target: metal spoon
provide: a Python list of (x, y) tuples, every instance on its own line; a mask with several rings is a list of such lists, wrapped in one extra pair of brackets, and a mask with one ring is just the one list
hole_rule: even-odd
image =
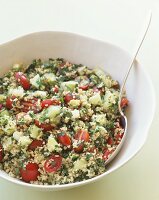
[(149, 13), (146, 19), (146, 23), (145, 23), (138, 41), (137, 41), (131, 61), (126, 74), (125, 75), (120, 91), (119, 95), (118, 108), (121, 115), (121, 120), (124, 127), (124, 134), (121, 141), (120, 142), (115, 150), (109, 157), (106, 161), (105, 164), (108, 164), (119, 152), (123, 144), (126, 137), (127, 131), (127, 118), (124, 113), (121, 107), (121, 102), (125, 86), (127, 79), (131, 70), (133, 66), (139, 51), (142, 45), (147, 33), (151, 22), (152, 13), (150, 10)]

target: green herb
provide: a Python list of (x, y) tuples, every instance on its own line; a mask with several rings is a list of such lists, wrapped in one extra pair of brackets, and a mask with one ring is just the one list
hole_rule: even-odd
[(60, 101), (63, 105), (64, 101), (64, 98), (62, 97), (60, 97)]
[(44, 115), (40, 116), (39, 121), (42, 122), (43, 122), (48, 119), (48, 117), (45, 113)]
[(114, 129), (114, 120), (113, 122), (109, 122), (106, 126), (106, 129), (109, 130)]
[(25, 123), (24, 118), (21, 118), (16, 122), (20, 125), (24, 125)]
[(79, 158), (79, 155), (73, 155), (72, 158), (73, 163), (75, 161)]
[(88, 154), (86, 154), (86, 161), (89, 161), (90, 159), (93, 155), (90, 153)]
[(97, 158), (96, 161), (97, 166), (101, 167), (105, 167), (105, 163), (103, 159), (99, 158)]
[(34, 112), (29, 112), (30, 117), (34, 118), (35, 116)]
[(61, 154), (63, 158), (67, 158), (69, 155), (70, 151), (66, 150), (63, 150), (61, 153)]
[(95, 85), (97, 85), (101, 82), (99, 78), (99, 77), (94, 74), (93, 73), (90, 77), (91, 82)]
[(15, 168), (14, 170), (17, 177), (20, 173), (20, 169), (19, 168)]
[(104, 137), (100, 136), (94, 141), (94, 143), (97, 148), (101, 150), (104, 146), (105, 148), (106, 142), (106, 141)]
[(61, 175), (66, 176), (68, 176), (68, 171), (67, 167), (63, 164), (60, 171), (61, 171)]

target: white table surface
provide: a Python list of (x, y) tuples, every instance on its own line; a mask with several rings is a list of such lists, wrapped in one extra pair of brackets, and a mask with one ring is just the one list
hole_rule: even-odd
[[(150, 30), (138, 58), (148, 72), (152, 80), (155, 87), (157, 100), (159, 100), (159, 50), (159, 0), (72, 0), (16, 0), (12, 1), (6, 0), (0, 0), (0, 44), (30, 32), (45, 30), (60, 30), (79, 33), (111, 42), (120, 46), (126, 49), (131, 53), (141, 25), (148, 10), (151, 8), (153, 12), (153, 17)], [(138, 155), (121, 168), (103, 179), (95, 183), (75, 189), (57, 192), (39, 192), (23, 188), (10, 183), (4, 180), (0, 179), (0, 200), (48, 200), (52, 199), (65, 200), (82, 200), (80, 199), (102, 200), (106, 199), (113, 200), (122, 200), (126, 199), (133, 200), (159, 200), (159, 194), (159, 134), (158, 130), (159, 110), (157, 104), (156, 114), (149, 133), (148, 139), (145, 145)], [(143, 100), (144, 102), (144, 93)]]

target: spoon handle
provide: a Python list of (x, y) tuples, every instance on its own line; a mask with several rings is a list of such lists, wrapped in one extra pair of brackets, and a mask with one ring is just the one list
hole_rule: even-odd
[(120, 105), (123, 92), (128, 76), (131, 70), (135, 60), (140, 49), (142, 45), (147, 33), (151, 22), (152, 14), (151, 10), (150, 10), (146, 19), (146, 21), (143, 27), (140, 36), (139, 34), (139, 38), (135, 46), (132, 58), (130, 62), (130, 65), (128, 69), (126, 74), (125, 75), (120, 91), (119, 98), (119, 109), (122, 114), (122, 111)]

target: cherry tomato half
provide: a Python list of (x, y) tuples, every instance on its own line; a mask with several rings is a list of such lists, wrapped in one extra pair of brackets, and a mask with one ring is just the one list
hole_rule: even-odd
[(63, 133), (65, 134), (61, 133), (57, 136), (59, 143), (60, 143), (65, 146), (70, 146), (71, 144), (71, 139), (70, 138), (67, 134)]
[(80, 86), (78, 87), (83, 90), (88, 90), (89, 86), (89, 84)]
[(44, 141), (43, 140), (39, 140), (35, 139), (35, 141), (34, 139), (28, 147), (28, 150), (33, 150), (33, 151), (38, 147), (42, 147), (44, 145)]
[(26, 167), (21, 169), (20, 168), (20, 173), (23, 181), (24, 180), (25, 182), (36, 181), (37, 179), (37, 178), (39, 175), (40, 174), (38, 170), (39, 168), (38, 164), (29, 162), (30, 163), (27, 163)]
[(0, 145), (0, 162), (2, 162), (3, 158), (3, 149), (1, 143)]
[(109, 137), (107, 141), (107, 144), (112, 145), (114, 142), (112, 138), (113, 137)]
[(13, 100), (17, 97), (15, 96), (10, 96), (12, 97), (7, 97), (6, 102), (6, 108), (11, 109), (13, 108)]
[(89, 133), (85, 130), (81, 130), (77, 131), (77, 133), (75, 135), (75, 139), (87, 142), (89, 141)]
[(65, 103), (68, 103), (72, 100), (76, 98), (70, 93), (69, 93), (65, 95), (64, 99)]
[(15, 98), (15, 96), (11, 96), (13, 97), (7, 97), (6, 102), (6, 108), (11, 109), (13, 108), (13, 101)]
[(81, 153), (82, 152), (84, 148), (84, 144), (82, 143), (80, 143), (75, 149), (74, 147), (74, 151), (77, 153)]
[(41, 128), (45, 131), (49, 131), (53, 129), (54, 128), (51, 124), (45, 123), (40, 123), (37, 119), (36, 121), (36, 118), (34, 122), (37, 127)]
[(6, 106), (8, 109), (12, 109), (13, 105), (12, 104), (12, 100), (9, 96), (6, 100)]
[(62, 162), (62, 157), (59, 155), (53, 155), (51, 156), (45, 161), (44, 166), (45, 171), (49, 173), (55, 172), (61, 168)]
[(122, 97), (121, 104), (121, 108), (126, 108), (124, 107), (128, 106), (129, 101), (128, 100), (128, 99), (124, 97), (123, 99)]
[(42, 110), (43, 109), (49, 107), (51, 105), (59, 105), (60, 103), (58, 100), (54, 99), (45, 99), (47, 100), (43, 100), (41, 103)]
[(23, 88), (23, 89), (27, 90), (30, 89), (30, 82), (25, 75), (21, 72), (16, 72), (15, 75), (16, 80), (18, 81)]

